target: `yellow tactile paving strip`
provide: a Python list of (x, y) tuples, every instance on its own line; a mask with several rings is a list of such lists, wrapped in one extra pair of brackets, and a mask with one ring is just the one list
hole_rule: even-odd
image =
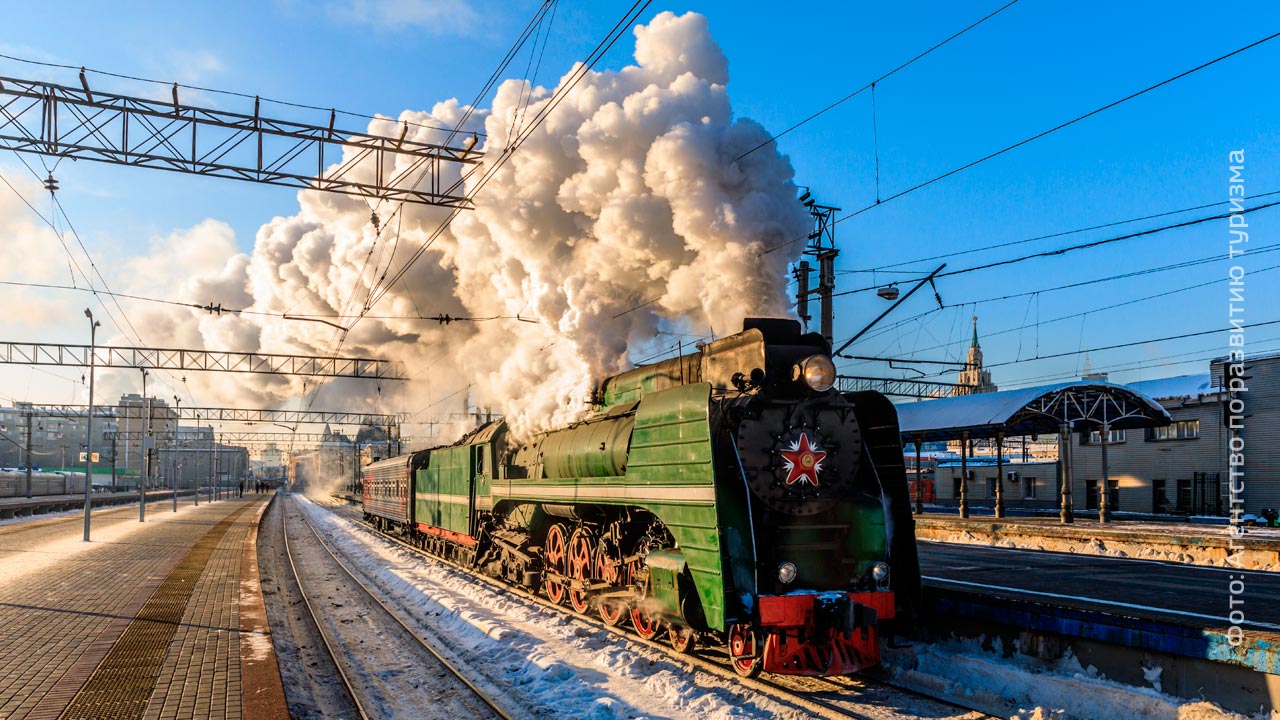
[[(0, 625), (6, 640), (0, 643), (0, 717), (50, 720), (61, 715), (144, 610), (151, 619), (163, 599), (157, 592), (166, 580), (182, 578), (191, 589), (185, 604), (171, 603), (163, 616), (170, 625), (170, 640), (160, 648), (159, 672), (144, 706), (145, 717), (240, 717), (239, 678), (239, 589), (244, 542), (254, 527), (254, 518), (263, 498), (247, 498), (189, 508), (162, 521), (138, 525), (135, 515), (129, 533), (113, 540), (104, 532), (108, 519), (95, 520), (95, 543), (67, 556), (45, 552), (52, 528), (0, 537), (0, 566), (30, 557), (45, 566), (38, 574), (29, 572), (15, 583), (0, 577)], [(193, 581), (178, 568), (194, 560), (193, 551), (205, 555), (203, 569)], [(153, 649), (148, 661), (153, 673), (156, 662)], [(78, 542), (79, 526), (67, 530)], [(109, 717), (95, 710), (82, 716)], [(135, 710), (131, 717), (144, 717), (144, 711)]]
[[(70, 720), (122, 720), (142, 717), (154, 690), (172, 641), (187, 610), (188, 604), (215, 549), (240, 516), (250, 508), (246, 506), (235, 511), (204, 534), (186, 554), (152, 594), (135, 618), (131, 621), (102, 662), (60, 717)], [(203, 647), (193, 647), (191, 656), (203, 658), (208, 654)], [(225, 676), (225, 658), (214, 652), (214, 663), (223, 665), (220, 669)]]

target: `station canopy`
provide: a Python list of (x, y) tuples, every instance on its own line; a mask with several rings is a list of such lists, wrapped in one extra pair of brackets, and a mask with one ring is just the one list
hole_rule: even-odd
[(993, 438), (999, 433), (1008, 436), (1058, 433), (1063, 422), (1072, 423), (1075, 430), (1100, 428), (1105, 421), (1113, 429), (1157, 427), (1169, 424), (1172, 419), (1165, 409), (1149, 397), (1125, 386), (1099, 381), (1076, 381), (1071, 382), (901, 404), (896, 406), (902, 436), (905, 442), (959, 440), (967, 433), (970, 438)]

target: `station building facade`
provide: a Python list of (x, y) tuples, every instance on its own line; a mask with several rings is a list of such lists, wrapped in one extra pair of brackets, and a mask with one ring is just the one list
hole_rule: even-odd
[[(1227, 406), (1232, 397), (1223, 387), (1222, 360), (1210, 362), (1209, 372), (1131, 383), (1124, 386), (1159, 403), (1173, 420), (1163, 427), (1111, 430), (1107, 438), (1108, 503), (1112, 511), (1189, 516), (1226, 516), (1230, 511), (1230, 429), (1226, 426)], [(1247, 390), (1235, 394), (1245, 405), (1243, 425), (1237, 432), (1244, 442), (1243, 507), (1245, 514), (1261, 515), (1264, 509), (1280, 509), (1280, 393), (1280, 353), (1247, 359), (1245, 371)], [(1056, 459), (1020, 463), (1017, 448), (1021, 438), (1006, 438), (1002, 495), (1007, 509), (1055, 511), (1061, 504), (1062, 463)], [(1073, 432), (1070, 437), (1073, 506), (1078, 512), (1098, 509), (1103, 475), (1101, 430), (1095, 428)], [(992, 507), (997, 468), (990, 456), (969, 457), (967, 495), (972, 508)], [(940, 459), (934, 472), (933, 485), (938, 505), (958, 504), (961, 472), (958, 460)]]

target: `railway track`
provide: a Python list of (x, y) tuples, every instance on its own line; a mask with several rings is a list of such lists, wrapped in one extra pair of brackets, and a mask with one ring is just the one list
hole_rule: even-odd
[[(349, 698), (362, 719), (383, 717), (390, 713), (419, 718), (432, 717), (477, 719), (490, 716), (510, 720), (516, 717), (447, 658), (418, 635), (397, 613), (346, 564), (300, 511), (294, 513), (322, 553), (297, 547), (290, 542), (287, 521), (289, 500), (280, 505), (284, 553), (307, 610)], [(432, 688), (422, 688), (420, 678), (433, 677)], [(388, 657), (396, 659), (404, 671), (386, 665)], [(362, 644), (365, 639), (377, 640), (357, 650), (350, 639)], [(406, 708), (413, 698), (420, 698), (422, 703)], [(320, 599), (325, 598), (332, 607), (324, 608)], [(323, 564), (329, 570), (319, 570), (314, 566)], [(335, 596), (344, 598), (342, 603), (332, 601)], [(312, 566), (300, 572), (299, 566)]]
[[(657, 640), (647, 641), (621, 627), (609, 626), (595, 616), (573, 612), (539, 595), (474, 572), (470, 569), (429, 553), (390, 535), (376, 533), (381, 537), (405, 548), (422, 557), (459, 569), (472, 579), (490, 587), (575, 618), (611, 635), (660, 650), (672, 659), (765, 695), (783, 704), (793, 706), (815, 717), (831, 720), (886, 720), (903, 716), (883, 704), (880, 697), (870, 698), (867, 694), (909, 696), (913, 701), (910, 712), (931, 717), (948, 717), (971, 720), (990, 717), (984, 713), (959, 706), (883, 680), (868, 677), (831, 679), (796, 676), (775, 676), (768, 678), (743, 678), (731, 669), (728, 656), (722, 648), (703, 648), (697, 653), (681, 653)], [(334, 502), (330, 507), (366, 527), (357, 508)], [(859, 692), (857, 698), (842, 700), (836, 696)], [(929, 705), (928, 714), (920, 712), (920, 705)]]

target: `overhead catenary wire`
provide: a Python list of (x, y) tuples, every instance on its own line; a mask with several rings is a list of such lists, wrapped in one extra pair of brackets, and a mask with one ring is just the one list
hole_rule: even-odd
[[(1280, 200), (1247, 208), (1234, 213), (1222, 213), (1103, 239), (1025, 255), (940, 273), (937, 278), (942, 278), (966, 274), (1020, 263), (1035, 259), (1059, 256), (1078, 251), (1095, 248), (1191, 226), (1228, 218), (1234, 214), (1241, 215), (1268, 209), (1280, 205)], [(861, 288), (834, 293), (832, 297), (841, 296), (876, 290), (880, 286), (867, 286)]]
[[(1121, 220), (1021, 239), (961, 250), (887, 264), (873, 268), (839, 271), (838, 274), (862, 273), (908, 273), (913, 271), (891, 269), (908, 265), (942, 259), (948, 259), (981, 252), (1066, 236), (1185, 213), (1225, 205), (1226, 201), (1220, 200), (1214, 202)], [(1248, 202), (1280, 194), (1280, 189), (1250, 196), (1241, 200)]]
[[(1142, 276), (1222, 261), (1223, 257), (1220, 252), (1212, 255), (1195, 259), (1146, 268), (1140, 270), (1041, 288), (1015, 293), (962, 302), (945, 304), (942, 308), (933, 308), (888, 325), (874, 332), (868, 334), (867, 339), (878, 337), (893, 331), (902, 326), (916, 321), (945, 309), (958, 308), (1045, 294), (1062, 290)], [(1280, 251), (1280, 242), (1250, 249), (1250, 257)]]
[[(589, 55), (587, 60), (576, 65), (566, 81), (559, 86), (554, 94), (541, 105), (537, 113), (522, 130), (517, 140), (495, 161), (488, 165), (487, 170), (468, 192), (467, 197), (472, 200), (533, 134), (534, 132), (599, 62), (625, 33), (632, 23), (647, 9), (653, 0), (637, 0)], [(373, 298), (367, 307), (372, 308), (389, 292), (447, 228), (461, 210), (454, 208)], [(359, 322), (359, 317), (351, 326)]]
[(870, 82), (862, 86), (748, 150), (735, 158), (735, 162), (765, 147), (797, 129), (870, 89), (874, 98), (874, 86), (880, 83), (941, 48), (1017, 3), (1019, 0), (1012, 0), (1007, 3), (915, 56)]
[[(1280, 32), (1276, 32), (1239, 48), (1092, 110), (948, 171), (900, 191), (883, 199), (837, 218), (832, 221), (833, 225), (855, 218), (870, 210), (925, 188), (1064, 129), (1200, 71), (1280, 37)], [(769, 254), (809, 238), (806, 234), (762, 250), (760, 254)]]
[[(1121, 301), (1107, 305), (1031, 323), (1025, 323), (1017, 326), (984, 333), (985, 338), (995, 337), (1068, 320), (1136, 304), (1222, 283), (1221, 277), (1152, 294), (1145, 296)], [(1251, 275), (1260, 275), (1280, 268), (1280, 264), (1277, 264), (1249, 271)], [(926, 352), (947, 347), (955, 343), (946, 343), (916, 350), (916, 352)], [(934, 363), (938, 361), (915, 361), (902, 358), (892, 358), (893, 362), (911, 363), (915, 362)], [(854, 359), (865, 361), (870, 360), (889, 361), (885, 358), (875, 358), (859, 357)]]

